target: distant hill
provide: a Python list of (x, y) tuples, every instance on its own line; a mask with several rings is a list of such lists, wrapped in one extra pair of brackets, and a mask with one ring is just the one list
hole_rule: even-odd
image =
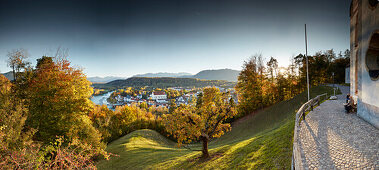
[(95, 87), (126, 87), (124, 86), (133, 87), (139, 87), (146, 86), (158, 88), (176, 87), (180, 86), (181, 87), (200, 87), (213, 86), (228, 87), (232, 87), (236, 84), (235, 83), (219, 80), (204, 80), (192, 78), (178, 78), (162, 77), (158, 78), (158, 77), (153, 78), (141, 77), (132, 77), (127, 79), (121, 80), (115, 80), (105, 84), (94, 84)]
[(88, 77), (87, 80), (92, 82), (93, 83), (106, 83), (116, 80), (121, 79), (125, 79), (125, 77), (118, 77), (112, 76), (109, 76), (105, 77)]
[(195, 78), (207, 80), (223, 80), (233, 82), (237, 82), (239, 73), (241, 71), (229, 69), (219, 69), (217, 70), (205, 70), (201, 71), (195, 75), (192, 75), (189, 73), (182, 72), (178, 73), (164, 73), (162, 72), (158, 73), (154, 73), (138, 74), (132, 77), (168, 77), (187, 78)]
[(193, 76), (189, 73), (184, 72), (174, 73), (160, 72), (158, 73), (153, 73), (139, 74), (132, 76), (135, 77), (184, 77), (189, 76), (187, 77), (191, 77)]
[[(222, 80), (230, 82), (237, 82), (240, 71), (236, 70), (228, 69), (220, 69), (216, 70), (205, 70), (201, 71), (195, 75), (190, 75), (192, 74), (184, 72), (174, 73), (170, 73), (164, 72), (154, 73), (138, 74), (133, 76), (132, 78), (185, 78), (190, 78), (194, 79), (211, 80)], [(119, 77), (108, 76), (108, 77), (101, 78), (103, 77), (92, 77), (86, 78), (90, 81), (94, 83), (111, 83), (108, 85), (115, 85), (115, 84), (119, 85), (120, 82), (124, 82), (122, 83), (125, 84), (125, 78)], [(158, 83), (155, 81), (161, 81), (157, 84), (163, 84), (167, 83), (167, 85), (171, 83), (169, 82), (175, 79), (158, 79), (160, 80), (155, 80), (150, 83)], [(193, 85), (188, 85), (184, 84), (180, 86), (191, 86)], [(140, 80), (138, 79), (129, 79), (132, 80)], [(183, 83), (183, 80), (178, 81)], [(163, 81), (169, 81), (167, 82), (161, 82)], [(197, 84), (199, 83), (195, 83), (193, 84)]]
[(11, 81), (13, 80), (13, 75), (12, 71), (8, 71), (10, 72), (2, 73), (5, 77)]
[(228, 69), (220, 69), (218, 70), (204, 70), (200, 72), (193, 76), (195, 78), (203, 79), (208, 80), (222, 80), (234, 82), (237, 82), (240, 71), (236, 70)]

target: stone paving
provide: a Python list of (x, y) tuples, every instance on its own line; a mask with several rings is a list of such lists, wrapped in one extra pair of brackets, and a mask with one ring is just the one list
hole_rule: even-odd
[(298, 144), (299, 145), (302, 161), (302, 169), (379, 169), (379, 129), (378, 129), (361, 119), (354, 113), (346, 114), (344, 110), (343, 104), (345, 101), (345, 96), (348, 91), (347, 87), (341, 87), (343, 94), (338, 96), (338, 100), (330, 100), (326, 101), (312, 111), (306, 116), (306, 120), (301, 122)]

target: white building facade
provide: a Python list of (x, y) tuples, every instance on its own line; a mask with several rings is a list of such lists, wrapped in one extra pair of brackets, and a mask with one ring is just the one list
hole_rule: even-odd
[(167, 99), (167, 94), (166, 96), (165, 92), (159, 91), (157, 92), (152, 92), (151, 96), (150, 96), (152, 100), (163, 100)]
[(350, 83), (350, 67), (347, 67), (345, 70), (345, 83), (348, 84)]
[(350, 48), (351, 52), (350, 63), (350, 93), (357, 102), (357, 115), (378, 128), (379, 128), (379, 8), (377, 0), (353, 0), (351, 5), (350, 14)]

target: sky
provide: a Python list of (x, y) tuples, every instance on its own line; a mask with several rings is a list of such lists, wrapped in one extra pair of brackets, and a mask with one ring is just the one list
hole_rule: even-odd
[(37, 59), (44, 55), (52, 56), (58, 47), (68, 49), (69, 59), (73, 65), (83, 68), (87, 76), (118, 76), (127, 77), (137, 74), (163, 72), (186, 72), (194, 74), (204, 69), (222, 69), (227, 68), (241, 70), (244, 61), (254, 54), (261, 54), (268, 59), (271, 56), (277, 58), (280, 66), (288, 66), (291, 57), (305, 53), (304, 36), (304, 24), (307, 24), (308, 40), (308, 54), (313, 54), (318, 51), (323, 50), (334, 49), (337, 53), (349, 48), (349, 0), (269, 0), (145, 0), (126, 0), (122, 1), (104, 0), (0, 0), (0, 72), (6, 72), (11, 70), (7, 66), (7, 53), (13, 49), (22, 48), (26, 49), (30, 55), (29, 60), (34, 66)]

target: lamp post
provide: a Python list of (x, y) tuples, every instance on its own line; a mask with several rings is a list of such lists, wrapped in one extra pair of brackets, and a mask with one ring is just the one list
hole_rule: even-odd
[(305, 40), (306, 54), (305, 53), (306, 57), (306, 64), (307, 78), (307, 86), (308, 98), (308, 102), (310, 99), (309, 84), (309, 80), (308, 67), (308, 63), (307, 48), (307, 38), (306, 23), (305, 25)]
[(332, 72), (332, 76), (333, 88), (334, 86), (334, 72)]
[(336, 88), (335, 90), (334, 76), (334, 72), (332, 72), (332, 79), (334, 92), (334, 96), (335, 96), (335, 92)]

